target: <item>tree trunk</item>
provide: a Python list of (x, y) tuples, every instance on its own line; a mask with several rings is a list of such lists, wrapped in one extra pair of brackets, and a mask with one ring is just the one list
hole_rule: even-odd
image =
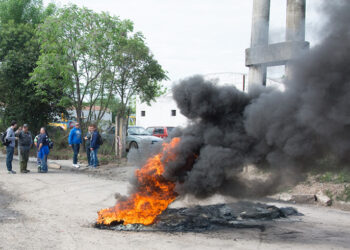
[(120, 144), (121, 146), (119, 138), (119, 117), (118, 114), (115, 118), (115, 144), (114, 142), (115, 146), (115, 153), (118, 158), (119, 158)]
[(126, 156), (126, 120), (125, 118), (121, 116), (117, 116), (116, 118), (115, 137), (115, 148), (116, 156), (120, 159)]
[(80, 107), (76, 107), (76, 111), (77, 121), (80, 125), (82, 122), (81, 116), (82, 114), (82, 108)]

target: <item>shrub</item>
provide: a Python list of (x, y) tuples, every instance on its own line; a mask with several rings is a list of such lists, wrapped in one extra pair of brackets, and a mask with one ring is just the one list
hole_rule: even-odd
[(336, 198), (336, 199), (341, 201), (350, 202), (350, 185), (344, 185), (344, 189)]
[(332, 182), (334, 178), (334, 177), (333, 173), (329, 172), (328, 172), (324, 173), (325, 174), (319, 176), (317, 179), (319, 182), (323, 183), (328, 182)]

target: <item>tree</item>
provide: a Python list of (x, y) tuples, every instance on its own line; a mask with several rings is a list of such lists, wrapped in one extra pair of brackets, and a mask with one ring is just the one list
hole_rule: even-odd
[[(117, 17), (111, 16), (107, 13), (98, 14), (85, 8), (79, 8), (73, 4), (60, 10), (57, 15), (46, 19), (45, 23), (38, 28), (38, 34), (41, 45), (41, 54), (31, 79), (37, 83), (38, 94), (42, 88), (55, 88), (60, 87), (64, 89), (77, 113), (77, 120), (82, 123), (82, 109), (87, 105), (90, 109), (89, 120), (91, 117), (91, 108), (97, 103), (105, 110), (100, 112), (99, 119), (104, 113), (106, 108), (114, 101), (116, 97), (120, 100), (117, 122), (121, 131), (116, 138), (126, 139), (126, 118), (128, 114), (128, 106), (131, 100), (135, 95), (139, 95), (142, 101), (149, 102), (162, 93), (160, 81), (167, 78), (166, 73), (158, 63), (146, 45), (142, 33), (133, 33), (133, 23), (128, 20), (121, 20)], [(118, 151), (118, 155), (122, 156), (125, 152), (125, 146), (122, 151)]]
[(33, 24), (35, 25), (41, 23), (46, 17), (50, 15), (56, 10), (56, 6), (53, 4), (49, 4), (47, 8), (44, 8), (42, 0), (0, 0), (0, 18), (1, 24), (6, 24), (11, 21), (17, 24)]
[(8, 124), (10, 120), (15, 119), (22, 123), (29, 123), (33, 129), (37, 129), (41, 126), (45, 124), (55, 116), (64, 111), (63, 107), (57, 105), (56, 101), (62, 95), (62, 91), (58, 89), (46, 89), (41, 95), (37, 95), (35, 85), (30, 82), (30, 74), (36, 66), (36, 62), (40, 53), (40, 47), (35, 35), (35, 30), (38, 24), (49, 14), (54, 10), (54, 6), (50, 4), (50, 10), (43, 8), (41, 1), (24, 1), (8, 0), (6, 1), (0, 1), (0, 92), (1, 90), (0, 100), (3, 110), (3, 125)]
[(116, 120), (116, 140), (121, 140), (122, 148), (118, 147), (118, 141), (115, 142), (117, 155), (121, 157), (125, 155), (126, 135), (127, 119), (130, 114), (128, 106), (130, 106), (130, 102), (135, 95), (138, 95), (142, 102), (146, 102), (149, 103), (157, 97), (164, 93), (161, 83), (161, 81), (167, 79), (166, 73), (155, 59), (149, 48), (145, 44), (143, 35), (140, 33), (136, 33), (129, 37), (125, 43), (112, 58), (113, 62), (108, 72), (112, 72), (111, 79), (114, 89), (120, 100), (118, 114)]
[[(38, 90), (46, 86), (55, 88), (59, 86), (65, 89), (71, 103), (76, 111), (78, 122), (82, 123), (82, 111), (84, 107), (84, 103), (88, 102), (90, 108), (98, 102), (98, 100), (111, 99), (113, 94), (112, 87), (109, 80), (109, 75), (105, 72), (112, 62), (111, 57), (126, 38), (122, 36), (132, 29), (132, 24), (129, 20), (121, 21), (118, 17), (113, 17), (106, 13), (98, 14), (86, 8), (79, 8), (75, 5), (71, 5), (60, 10), (57, 15), (47, 19), (44, 24), (39, 27), (38, 34), (41, 44), (41, 55), (39, 58), (37, 67), (34, 71), (32, 78), (37, 84)], [(100, 103), (106, 109), (108, 104)]]

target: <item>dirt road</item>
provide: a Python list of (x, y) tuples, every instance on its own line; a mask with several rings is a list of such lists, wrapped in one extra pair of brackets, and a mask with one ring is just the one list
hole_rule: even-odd
[[(132, 174), (133, 169), (129, 167), (118, 168), (116, 171), (120, 173), (115, 180), (82, 171), (52, 170), (47, 174), (39, 174), (35, 172), (35, 166), (31, 164), (30, 168), (33, 172), (29, 174), (8, 175), (5, 170), (4, 159), (0, 159), (0, 249), (307, 249), (344, 249), (350, 246), (350, 213), (332, 209), (310, 206), (299, 206), (295, 207), (306, 216), (295, 218), (295, 222), (287, 221), (280, 221), (267, 223), (267, 228), (264, 232), (254, 229), (240, 229), (202, 233), (151, 233), (102, 231), (92, 227), (99, 209), (109, 207), (115, 203), (114, 196), (115, 192), (127, 193), (127, 177)], [(185, 203), (178, 201), (173, 206), (180, 206)], [(18, 163), (14, 161), (15, 169), (19, 168)]]

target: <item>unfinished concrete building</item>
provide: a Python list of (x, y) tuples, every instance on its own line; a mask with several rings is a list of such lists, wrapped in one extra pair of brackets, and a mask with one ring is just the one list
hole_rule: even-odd
[(270, 0), (254, 0), (253, 5), (252, 30), (251, 33), (251, 48), (246, 49), (246, 66), (249, 67), (249, 84), (253, 84), (266, 85), (266, 81), (267, 67), (273, 66), (286, 65), (286, 75), (288, 78), (289, 66), (289, 62), (302, 52), (309, 48), (309, 43), (305, 41), (305, 24), (306, 0), (287, 0), (286, 31), (285, 42), (269, 44), (269, 33), (270, 11)]

